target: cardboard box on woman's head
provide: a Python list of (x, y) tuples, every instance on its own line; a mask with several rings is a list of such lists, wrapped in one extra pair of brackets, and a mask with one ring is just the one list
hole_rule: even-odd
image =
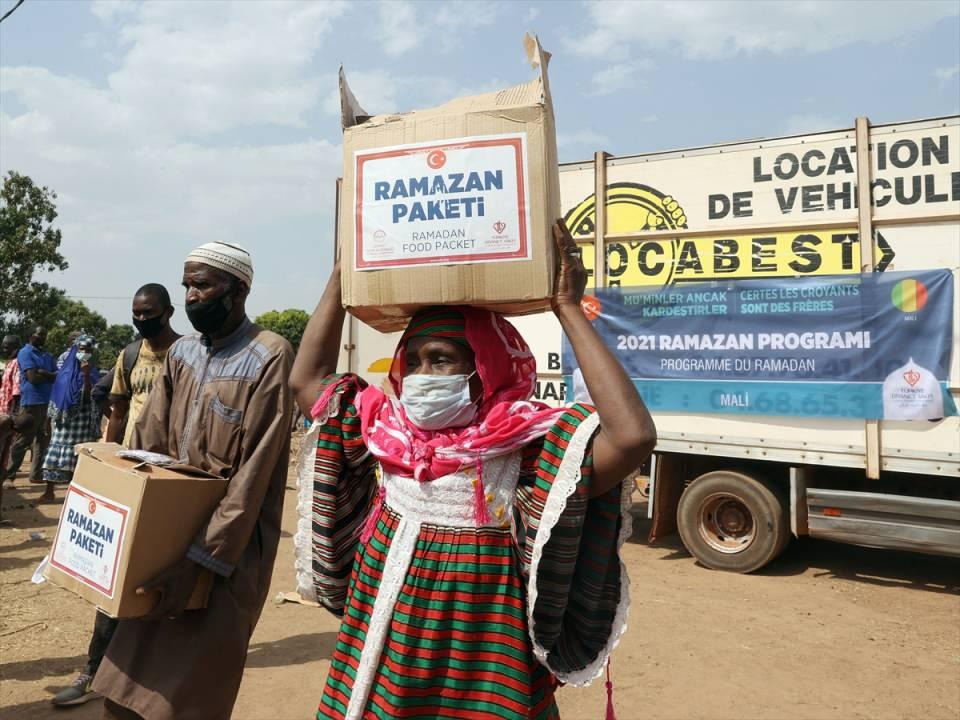
[(342, 261), (343, 305), (357, 318), (382, 331), (400, 330), (417, 308), (437, 304), (462, 304), (486, 307), (512, 316), (548, 310), (554, 282), (554, 250), (551, 225), (561, 215), (555, 125), (547, 75), (548, 56), (535, 37), (527, 35), (524, 42), (531, 65), (539, 70), (537, 78), (526, 84), (478, 96), (459, 98), (437, 108), (369, 117), (351, 93), (342, 70), (340, 80), (345, 171), (340, 195), (338, 238)]

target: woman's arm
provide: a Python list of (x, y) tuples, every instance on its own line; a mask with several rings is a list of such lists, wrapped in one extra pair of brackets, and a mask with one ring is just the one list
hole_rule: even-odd
[(81, 370), (83, 377), (83, 381), (82, 396), (89, 398), (91, 395), (92, 386), (91, 379), (91, 366), (89, 361), (82, 361), (80, 364)]
[(644, 462), (652, 452), (657, 438), (654, 423), (643, 401), (630, 378), (579, 307), (586, 284), (587, 275), (580, 256), (580, 251), (563, 221), (559, 220), (554, 226), (553, 232), (560, 258), (560, 266), (553, 301), (553, 309), (574, 351), (590, 395), (600, 417), (600, 430), (593, 442), (593, 467), (594, 473), (591, 495), (596, 496), (608, 491)]
[(291, 371), (289, 382), (298, 406), (306, 417), (312, 418), (312, 408), (318, 397), (322, 380), (328, 375), (335, 372), (339, 355), (345, 311), (341, 301), (340, 263), (337, 261), (324, 292), (305, 329), (296, 358)]

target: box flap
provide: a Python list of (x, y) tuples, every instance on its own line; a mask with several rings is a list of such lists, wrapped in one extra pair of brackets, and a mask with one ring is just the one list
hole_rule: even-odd
[(527, 54), (528, 61), (533, 69), (539, 69), (539, 79), (543, 92), (542, 102), (548, 105), (552, 105), (552, 101), (548, 82), (547, 69), (551, 54), (543, 49), (537, 36), (526, 33), (524, 39), (524, 44)]
[(97, 442), (80, 444), (76, 446), (77, 452), (110, 466), (124, 471), (133, 473), (142, 477), (165, 478), (182, 478), (186, 475), (192, 478), (206, 478), (224, 480), (218, 476), (185, 463), (178, 463), (166, 466), (157, 466), (144, 462), (117, 456), (116, 452), (122, 448), (118, 443)]
[(341, 124), (344, 129), (364, 122), (369, 118), (369, 114), (362, 108), (350, 89), (347, 82), (342, 64), (339, 71), (339, 86), (341, 105)]
[(344, 71), (341, 65), (340, 74), (341, 119), (343, 129), (360, 126), (371, 127), (385, 124), (405, 117), (418, 118), (455, 114), (468, 114), (474, 112), (487, 112), (517, 107), (528, 107), (532, 105), (551, 105), (547, 71), (550, 54), (543, 49), (537, 37), (528, 33), (524, 39), (525, 50), (531, 67), (539, 70), (538, 77), (531, 82), (489, 93), (457, 98), (434, 108), (420, 109), (405, 113), (394, 113), (369, 116), (362, 108), (347, 84)]

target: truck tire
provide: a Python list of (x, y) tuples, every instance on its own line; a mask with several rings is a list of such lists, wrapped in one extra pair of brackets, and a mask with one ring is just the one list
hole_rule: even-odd
[(742, 573), (749, 573), (765, 566), (781, 553), (789, 540), (790, 532), (786, 503), (775, 489), (756, 479), (738, 472), (724, 470), (707, 473), (694, 480), (686, 489), (680, 499), (677, 514), (678, 528), (685, 547), (697, 560), (710, 569)]

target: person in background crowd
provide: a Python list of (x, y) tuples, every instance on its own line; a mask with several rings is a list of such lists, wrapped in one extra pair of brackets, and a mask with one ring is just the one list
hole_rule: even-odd
[[(107, 442), (121, 442), (127, 448), (133, 428), (155, 380), (161, 375), (169, 347), (180, 337), (171, 327), (170, 320), (174, 312), (168, 291), (163, 285), (152, 283), (142, 286), (136, 293), (132, 302), (132, 320), (142, 338), (132, 343), (119, 353), (113, 372), (113, 382), (109, 399), (111, 408), (106, 437)], [(58, 708), (82, 704), (100, 695), (90, 688), (117, 625), (117, 620), (97, 611), (88, 651), (87, 664), (70, 686), (57, 693), (50, 702)], [(128, 358), (134, 359), (131, 367)]]
[(68, 352), (53, 386), (48, 412), (52, 430), (52, 437), (43, 464), (43, 478), (46, 483), (46, 490), (39, 502), (55, 502), (54, 486), (70, 484), (77, 461), (75, 446), (81, 443), (97, 441), (101, 435), (101, 412), (92, 397), (92, 387), (100, 378), (99, 370), (92, 364), (97, 341), (91, 336), (81, 334)]
[[(0, 360), (3, 364), (0, 374), (0, 415), (14, 415), (18, 412), (20, 404), (20, 374), (17, 354), (21, 346), (20, 338), (15, 335), (6, 335), (0, 343)], [(9, 433), (5, 440), (0, 441), (0, 486), (6, 479), (6, 471), (13, 442), (14, 433)]]
[(84, 334), (81, 330), (70, 331), (67, 337), (67, 348), (57, 357), (56, 366), (58, 371), (62, 368), (71, 350), (76, 344), (77, 340)]
[[(24, 434), (31, 431), (33, 426), (34, 420), (33, 416), (26, 412), (21, 412), (15, 415), (0, 413), (0, 448), (16, 433)], [(0, 510), (2, 510), (2, 498), (3, 484), (0, 482)], [(2, 512), (0, 512), (0, 524), (7, 524), (7, 521), (2, 518)]]
[[(185, 557), (137, 590), (142, 593), (160, 592), (158, 603), (148, 617), (120, 620), (93, 683), (93, 689), (104, 696), (105, 717), (159, 720), (229, 720), (238, 693), (250, 639), (267, 596), (278, 543), (289, 455), (292, 397), (287, 383), (294, 353), (287, 340), (250, 322), (244, 310), (254, 273), (248, 252), (234, 245), (216, 242), (199, 246), (187, 257), (183, 272), (187, 317), (198, 333), (183, 337), (170, 348), (164, 368), (137, 420), (130, 441), (131, 448), (162, 453), (229, 480), (224, 498), (198, 533)], [(202, 570), (214, 572), (207, 608), (184, 611)]]
[(32, 448), (32, 459), (30, 477), (30, 483), (43, 484), (42, 467), (50, 440), (50, 430), (47, 415), (47, 410), (57, 373), (53, 356), (44, 350), (48, 331), (42, 326), (37, 326), (32, 333), (29, 343), (19, 351), (17, 357), (21, 380), (20, 406), (33, 416), (35, 421), (31, 432), (20, 434), (14, 443), (11, 453), (11, 461), (6, 474), (7, 479), (13, 480), (20, 468), (27, 450)]

